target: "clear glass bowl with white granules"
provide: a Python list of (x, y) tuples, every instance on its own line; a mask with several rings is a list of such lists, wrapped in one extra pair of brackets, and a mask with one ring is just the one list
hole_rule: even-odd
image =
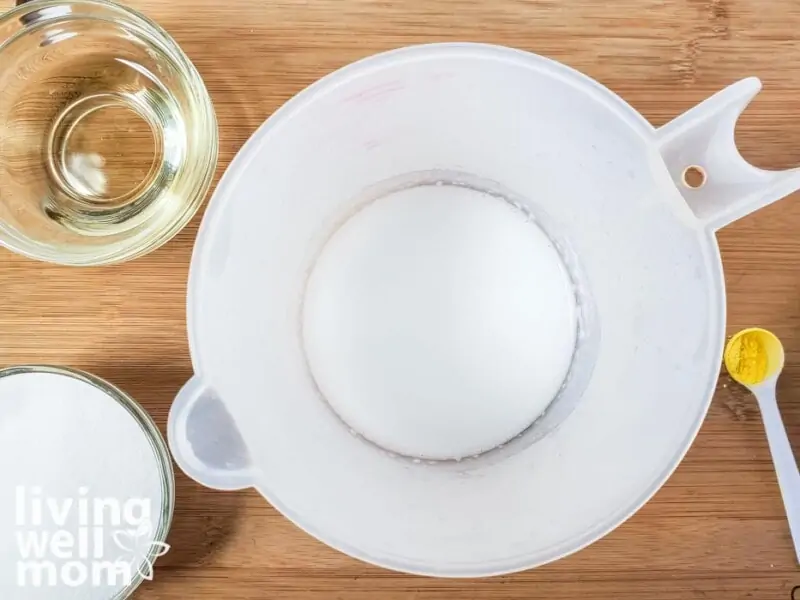
[(102, 379), (78, 370), (47, 366), (19, 366), (0, 370), (0, 452), (3, 456), (3, 468), (0, 480), (0, 597), (27, 600), (122, 600), (131, 596), (144, 580), (152, 579), (154, 561), (169, 549), (165, 542), (172, 520), (175, 498), (174, 475), (167, 447), (155, 423), (139, 404), (122, 391)]

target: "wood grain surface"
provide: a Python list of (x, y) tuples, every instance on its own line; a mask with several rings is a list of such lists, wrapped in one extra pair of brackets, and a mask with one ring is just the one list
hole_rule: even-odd
[[(783, 168), (800, 163), (800, 4), (795, 0), (237, 0), (131, 0), (133, 5), (163, 25), (184, 48), (206, 80), (218, 112), (221, 137), (219, 175), (255, 128), (293, 94), (336, 68), (373, 53), (413, 43), (468, 40), (505, 44), (547, 55), (591, 75), (620, 94), (658, 126), (730, 83), (747, 75), (760, 75), (766, 87), (740, 121), (736, 136), (744, 155), (760, 167)], [(756, 403), (723, 374), (707, 420), (693, 448), (667, 485), (635, 516), (609, 536), (576, 555), (537, 570), (488, 580), (438, 580), (397, 574), (362, 564), (326, 547), (297, 530), (255, 493), (221, 493), (205, 490), (178, 473), (177, 513), (170, 541), (174, 550), (158, 563), (155, 580), (138, 591), (136, 600), (233, 599), (327, 600), (566, 599), (619, 600), (737, 599), (788, 600), (800, 579)], [(151, 255), (127, 264), (105, 268), (75, 269), (44, 265), (0, 251), (0, 365), (53, 362), (89, 370), (126, 389), (146, 407), (163, 429), (173, 395), (191, 374), (184, 319), (184, 297), (190, 254), (200, 215), (175, 240)], [(787, 364), (778, 395), (791, 439), (800, 446), (800, 197), (795, 195), (726, 228), (719, 236), (728, 284), (728, 332), (756, 324), (774, 330), (786, 344)]]

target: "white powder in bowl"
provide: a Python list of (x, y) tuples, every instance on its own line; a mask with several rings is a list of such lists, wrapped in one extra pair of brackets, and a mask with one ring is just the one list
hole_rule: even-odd
[(147, 433), (127, 408), (103, 390), (70, 374), (36, 371), (0, 376), (0, 454), (3, 458), (0, 479), (0, 598), (19, 600), (114, 600), (133, 582), (141, 580), (136, 571), (148, 571), (147, 558), (154, 547), (162, 548), (154, 539), (162, 523), (163, 479), (159, 459)]

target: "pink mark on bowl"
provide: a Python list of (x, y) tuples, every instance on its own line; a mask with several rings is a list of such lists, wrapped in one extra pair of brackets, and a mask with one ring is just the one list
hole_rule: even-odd
[(388, 82), (359, 92), (349, 96), (344, 99), (344, 103), (356, 102), (360, 103), (371, 102), (384, 98), (394, 93), (405, 89), (405, 84), (398, 80)]

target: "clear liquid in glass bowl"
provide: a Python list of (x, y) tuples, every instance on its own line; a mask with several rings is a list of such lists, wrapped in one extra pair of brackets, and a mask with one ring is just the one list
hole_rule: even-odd
[(22, 254), (58, 263), (87, 265), (117, 262), (138, 256), (166, 242), (192, 218), (206, 194), (216, 165), (218, 137), (213, 107), (201, 77), (171, 38), (160, 28), (137, 13), (102, 0), (68, 2), (36, 0), (0, 18), (0, 243)]

